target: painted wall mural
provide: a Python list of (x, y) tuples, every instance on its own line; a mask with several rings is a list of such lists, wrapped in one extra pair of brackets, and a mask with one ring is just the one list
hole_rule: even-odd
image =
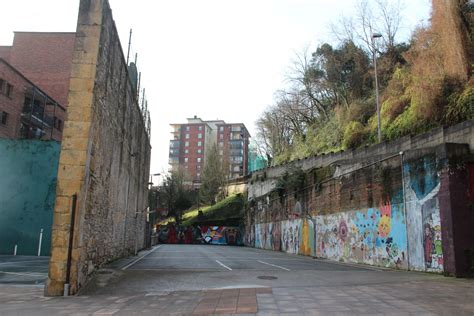
[(292, 219), (278, 222), (255, 224), (255, 248), (279, 250), (289, 253), (316, 256), (333, 260), (404, 269), (439, 272), (443, 272), (443, 260), (440, 213), (438, 194), (440, 189), (439, 162), (434, 157), (427, 156), (404, 165), (404, 191), (401, 186), (376, 208), (349, 211), (303, 219)]
[(281, 250), (285, 252), (290, 253), (296, 254), (299, 252), (300, 242), (300, 234), (302, 221), (299, 219), (292, 220), (281, 221)]
[(178, 244), (202, 244), (225, 245), (243, 245), (242, 233), (239, 227), (215, 226), (177, 227), (174, 224), (170, 224), (163, 226), (157, 226), (157, 233), (159, 243)]
[(441, 236), (440, 212), (438, 195), (440, 188), (440, 183), (435, 157), (426, 157), (416, 163), (408, 164), (404, 165), (405, 185), (405, 191), (407, 208), (409, 248), (409, 259), (410, 269), (425, 271), (443, 271), (443, 260)]
[(387, 201), (378, 208), (373, 208), (363, 211), (348, 212), (316, 217), (316, 235), (317, 247), (316, 256), (334, 260), (368, 264), (388, 267), (407, 268), (407, 247), (405, 221), (402, 204)]

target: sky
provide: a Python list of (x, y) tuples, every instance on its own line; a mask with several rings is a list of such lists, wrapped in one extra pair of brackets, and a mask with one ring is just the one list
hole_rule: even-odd
[[(109, 0), (125, 54), (129, 38), (129, 30), (133, 28), (132, 43), (132, 56), (137, 52), (139, 69), (142, 73), (142, 85), (145, 89), (151, 115), (152, 127), (151, 143), (152, 147), (151, 174), (165, 172), (168, 168), (168, 147), (171, 134), (169, 124), (186, 122), (186, 118), (196, 115), (205, 120), (222, 119), (229, 123), (244, 123), (255, 137), (255, 122), (266, 107), (273, 103), (275, 91), (286, 86), (285, 78), (295, 54), (307, 47), (313, 48), (324, 42), (335, 43), (329, 25), (336, 22), (343, 15), (351, 15), (358, 0), (133, 0)], [(33, 31), (74, 32), (76, 27), (79, 0), (16, 0), (3, 2), (0, 23), (0, 45), (11, 45), (14, 31)], [(402, 38), (408, 38), (415, 26), (427, 21), (430, 11), (430, 0), (405, 0), (403, 13), (404, 17), (401, 32)]]

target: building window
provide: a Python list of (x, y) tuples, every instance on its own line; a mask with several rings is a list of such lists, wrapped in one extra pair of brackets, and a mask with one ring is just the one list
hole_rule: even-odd
[(224, 145), (222, 141), (219, 142), (219, 147), (223, 147), (223, 145)]
[(12, 85), (7, 83), (6, 88), (6, 93), (5, 93), (7, 97), (11, 98), (13, 93), (13, 87)]
[(196, 165), (196, 169), (199, 170), (201, 169), (201, 165)]
[(198, 164), (199, 163), (201, 162), (201, 158), (199, 156), (197, 159)]
[(5, 80), (0, 78), (0, 93), (3, 93), (4, 90)]
[(224, 127), (222, 126), (219, 127), (220, 132), (223, 132), (224, 131)]
[(186, 147), (190, 146), (189, 145), (189, 141), (186, 141), (185, 144)]
[(186, 126), (186, 131), (189, 131), (190, 129), (190, 127), (188, 126)]
[(189, 152), (189, 150), (187, 149), (185, 149), (185, 154), (188, 154)]
[(197, 152), (197, 154), (202, 154), (202, 149), (198, 149)]
[(53, 122), (54, 128), (55, 128), (60, 131), (62, 130), (62, 121), (56, 117), (54, 117), (54, 121)]
[(201, 174), (199, 173), (196, 174), (196, 175), (198, 179), (200, 178)]
[(185, 138), (188, 139), (190, 138), (190, 135), (189, 134), (185, 134)]
[(203, 138), (202, 137), (202, 133), (199, 133), (198, 136), (199, 139)]
[(3, 111), (1, 114), (1, 124), (3, 125), (7, 125), (8, 117), (9, 114), (8, 113)]
[(198, 141), (197, 146), (202, 146), (202, 142), (200, 141)]
[(223, 149), (219, 150), (219, 153), (222, 157), (223, 153), (223, 150), (221, 150)]
[(202, 131), (202, 126), (199, 126), (198, 129), (200, 131)]
[(184, 160), (185, 163), (189, 162), (188, 161), (188, 157), (185, 157)]

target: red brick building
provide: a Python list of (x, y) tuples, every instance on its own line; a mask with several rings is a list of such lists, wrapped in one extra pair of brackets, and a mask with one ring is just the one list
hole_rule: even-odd
[(0, 46), (0, 57), (18, 70), (27, 78), (33, 82), (46, 93), (62, 105), (67, 106), (67, 102), (72, 62), (72, 58), (76, 33), (29, 32), (15, 32), (12, 46)]
[(18, 139), (19, 138), (51, 139), (60, 141), (62, 137), (63, 122), (66, 120), (66, 109), (43, 91), (14, 67), (4, 60), (0, 58), (0, 138)]
[(235, 178), (248, 174), (248, 146), (250, 136), (244, 124), (240, 123), (232, 124), (228, 124), (221, 120), (215, 121), (204, 121), (196, 116), (193, 118), (187, 118), (188, 123), (180, 124), (171, 124), (172, 130), (172, 140), (170, 140), (169, 161), (172, 170), (182, 169), (191, 178), (194, 185), (199, 186), (201, 179), (201, 173), (203, 169), (206, 157), (206, 148), (210, 148), (213, 144), (217, 144), (220, 154), (225, 160), (229, 162), (229, 178)]

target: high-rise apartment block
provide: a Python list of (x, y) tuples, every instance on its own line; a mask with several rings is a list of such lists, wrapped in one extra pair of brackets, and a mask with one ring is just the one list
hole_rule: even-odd
[(229, 124), (222, 120), (205, 121), (195, 116), (192, 118), (188, 118), (187, 123), (181, 124), (171, 124), (172, 130), (172, 139), (170, 140), (169, 161), (172, 170), (182, 169), (192, 181), (194, 186), (199, 186), (201, 181), (201, 177), (206, 159), (207, 151), (211, 148), (213, 144), (216, 144), (220, 155), (229, 169), (229, 178), (236, 178), (248, 174), (248, 149), (250, 134), (243, 123), (233, 123)]

